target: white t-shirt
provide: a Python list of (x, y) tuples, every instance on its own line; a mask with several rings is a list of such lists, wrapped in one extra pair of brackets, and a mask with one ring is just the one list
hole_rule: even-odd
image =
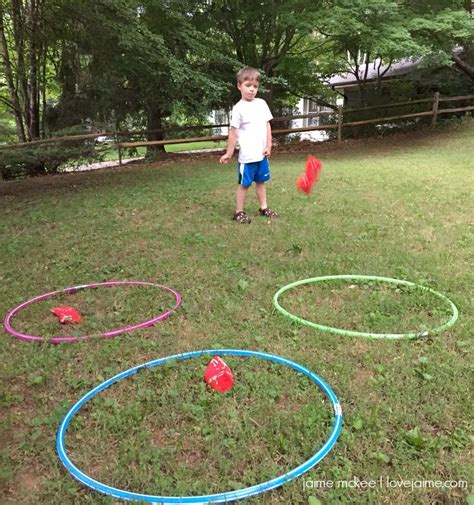
[(249, 102), (242, 99), (232, 108), (230, 126), (238, 129), (239, 133), (238, 140), (240, 148), (239, 153), (239, 163), (248, 163), (261, 161), (264, 157), (263, 153), (267, 143), (267, 124), (273, 117), (267, 104), (263, 99), (255, 98)]

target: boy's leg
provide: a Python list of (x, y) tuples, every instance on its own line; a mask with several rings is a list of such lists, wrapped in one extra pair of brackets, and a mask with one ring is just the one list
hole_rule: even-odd
[(264, 183), (270, 179), (270, 169), (268, 160), (265, 156), (261, 161), (257, 163), (257, 168), (255, 176), (255, 181), (256, 193), (259, 204), (260, 209), (264, 209), (267, 208), (266, 188)]
[(259, 203), (259, 214), (268, 218), (274, 218), (279, 217), (277, 212), (274, 211), (267, 206), (266, 193), (266, 188), (264, 183), (256, 183), (256, 192)]
[(245, 213), (244, 209), (245, 199), (248, 188), (248, 186), (242, 186), (240, 183), (237, 188), (236, 195), (236, 210), (234, 214), (233, 219), (239, 223), (244, 224), (250, 224), (251, 220), (249, 216)]
[(245, 200), (246, 194), (249, 188), (241, 185), (238, 185), (236, 193), (236, 213), (245, 211), (244, 210)]
[(244, 207), (246, 195), (249, 188), (253, 182), (255, 176), (256, 164), (252, 163), (248, 164), (238, 162), (238, 184), (236, 194), (236, 214), (240, 212), (244, 212)]
[(264, 157), (261, 161), (257, 163), (257, 168), (255, 176), (256, 192), (257, 197), (259, 202), (259, 214), (268, 218), (273, 218), (278, 217), (278, 214), (274, 211), (268, 208), (267, 203), (265, 182), (270, 180), (270, 167), (269, 163), (268, 158)]
[(267, 209), (266, 188), (264, 183), (255, 183), (255, 188), (257, 197), (259, 204), (259, 208), (262, 209)]

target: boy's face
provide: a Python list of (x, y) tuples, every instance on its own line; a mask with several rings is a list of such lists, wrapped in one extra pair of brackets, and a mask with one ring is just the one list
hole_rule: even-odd
[(259, 87), (259, 83), (255, 80), (246, 80), (241, 83), (237, 83), (237, 87), (241, 93), (242, 99), (246, 101), (252, 101), (255, 97), (257, 93)]

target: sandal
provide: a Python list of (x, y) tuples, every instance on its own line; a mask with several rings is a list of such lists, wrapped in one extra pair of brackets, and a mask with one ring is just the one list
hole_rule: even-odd
[(234, 220), (238, 223), (243, 224), (250, 224), (251, 222), (251, 220), (249, 216), (243, 211), (239, 211), (234, 214), (233, 219)]
[(260, 215), (269, 218), (277, 218), (279, 217), (278, 213), (267, 207), (268, 208), (263, 209), (259, 209), (259, 211)]

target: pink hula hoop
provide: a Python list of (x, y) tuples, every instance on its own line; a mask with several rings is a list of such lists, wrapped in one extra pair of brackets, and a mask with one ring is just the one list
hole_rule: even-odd
[[(149, 282), (131, 281), (113, 281), (107, 282), (81, 285), (70, 287), (40, 295), (20, 304), (8, 313), (4, 318), (3, 325), (5, 330), (17, 338), (22, 340), (47, 342), (51, 343), (76, 342), (96, 337), (111, 338), (123, 333), (131, 332), (140, 329), (148, 327), (169, 317), (180, 306), (182, 298), (180, 294), (171, 288), (161, 285)], [(176, 303), (174, 307), (167, 311), (149, 320), (130, 326), (120, 328), (107, 332), (96, 335), (73, 337), (54, 337), (50, 339), (45, 339), (44, 337), (24, 334), (16, 330), (11, 326), (10, 322), (13, 317), (26, 307), (38, 301), (40, 301), (58, 294), (72, 294), (80, 290), (90, 288), (95, 288), (100, 286), (104, 287), (127, 286), (151, 286), (166, 290), (175, 296)]]

